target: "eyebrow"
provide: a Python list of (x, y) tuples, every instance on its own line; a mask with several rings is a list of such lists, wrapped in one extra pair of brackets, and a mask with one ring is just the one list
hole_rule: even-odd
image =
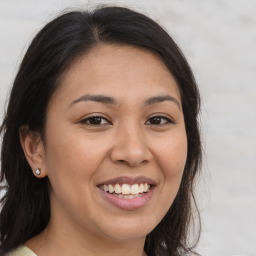
[(108, 96), (102, 95), (98, 95), (86, 94), (88, 95), (84, 95), (77, 99), (73, 101), (70, 105), (72, 105), (79, 102), (86, 101), (92, 101), (101, 103), (106, 104), (111, 104), (116, 105), (117, 103), (117, 101), (113, 98)]
[(155, 96), (150, 98), (145, 101), (145, 106), (151, 105), (162, 102), (166, 101), (170, 101), (175, 103), (178, 107), (180, 110), (181, 106), (180, 103), (175, 97), (168, 95), (158, 95), (160, 96)]
[[(117, 100), (112, 97), (103, 95), (100, 95), (86, 94), (73, 101), (70, 105), (85, 101), (92, 101), (101, 103), (105, 104), (109, 104), (116, 105), (118, 104)], [(156, 96), (148, 98), (144, 103), (144, 106), (147, 106), (166, 101), (170, 101), (174, 103), (178, 106), (179, 110), (181, 107), (180, 103), (175, 97), (168, 95), (158, 95), (160, 96)]]

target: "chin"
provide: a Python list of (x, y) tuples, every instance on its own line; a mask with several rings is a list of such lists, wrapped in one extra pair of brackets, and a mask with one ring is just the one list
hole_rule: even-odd
[(113, 220), (113, 225), (109, 225), (108, 228), (103, 231), (108, 237), (114, 240), (119, 240), (123, 241), (128, 240), (132, 240), (145, 239), (145, 238), (155, 227), (158, 223), (155, 221), (150, 220), (146, 218), (145, 217), (144, 221), (140, 220), (133, 220), (133, 221), (129, 218), (128, 217), (125, 221), (125, 219), (117, 221), (118, 220)]

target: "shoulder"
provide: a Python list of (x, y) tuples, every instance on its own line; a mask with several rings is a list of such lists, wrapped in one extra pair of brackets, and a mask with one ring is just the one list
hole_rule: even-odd
[(17, 248), (6, 255), (7, 256), (37, 256), (34, 252), (27, 247), (25, 246), (21, 246)]

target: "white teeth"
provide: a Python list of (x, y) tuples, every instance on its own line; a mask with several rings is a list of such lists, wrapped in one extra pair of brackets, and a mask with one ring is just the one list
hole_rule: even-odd
[(103, 185), (103, 190), (107, 192), (108, 190), (108, 185)]
[(144, 192), (147, 192), (150, 187), (150, 184), (149, 186), (146, 182), (144, 185)]
[(130, 199), (137, 198), (143, 196), (143, 194), (133, 195), (126, 195), (118, 194), (117, 197), (126, 199)]
[(142, 184), (135, 184), (131, 185), (125, 184), (120, 185), (118, 184), (113, 185), (111, 184), (107, 185), (105, 184), (101, 186), (101, 189), (105, 191), (106, 192), (118, 194), (118, 196), (120, 195), (121, 197), (119, 198), (128, 198), (128, 196), (124, 197), (121, 196), (128, 195), (133, 197), (131, 198), (134, 198), (134, 195), (141, 195), (149, 190), (150, 187), (151, 186), (146, 183)]
[(140, 189), (140, 193), (143, 193), (144, 191), (144, 185), (142, 184), (140, 184), (139, 189)]
[(122, 187), (122, 194), (127, 195), (129, 195), (131, 193), (131, 189), (129, 185), (127, 184), (123, 184)]
[(120, 185), (119, 184), (115, 184), (115, 193), (118, 194), (122, 193), (122, 190)]
[(131, 189), (130, 194), (135, 195), (140, 193), (139, 187), (138, 184), (135, 184), (131, 186)]
[(108, 185), (108, 187), (109, 193), (113, 193), (114, 191), (114, 187), (112, 185)]

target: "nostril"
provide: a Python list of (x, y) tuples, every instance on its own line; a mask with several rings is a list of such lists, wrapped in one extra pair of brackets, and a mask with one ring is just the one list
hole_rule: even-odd
[(131, 161), (121, 160), (116, 161), (121, 164), (124, 164), (128, 166), (136, 166), (136, 164), (132, 163), (129, 162)]
[(123, 164), (124, 164), (131, 167), (136, 167), (146, 162), (147, 162), (147, 160), (143, 160), (142, 162), (129, 161), (123, 160), (117, 160), (116, 163)]
[(129, 165), (129, 163), (127, 161), (123, 160), (117, 160), (116, 163)]

